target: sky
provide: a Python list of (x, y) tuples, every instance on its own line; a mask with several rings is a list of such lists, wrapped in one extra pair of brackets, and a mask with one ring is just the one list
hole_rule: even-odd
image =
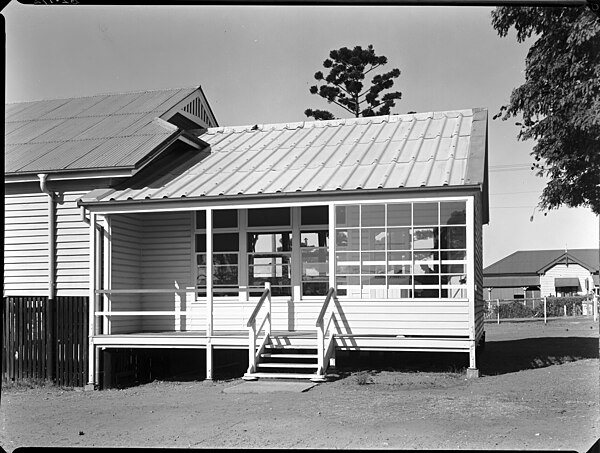
[(388, 57), (387, 70), (397, 67), (402, 71), (393, 88), (403, 94), (392, 113), (427, 112), (481, 107), (488, 108), (490, 221), (483, 229), (485, 267), (518, 250), (599, 248), (599, 219), (587, 208), (562, 208), (545, 213), (536, 208), (545, 180), (531, 171), (533, 141), (518, 142), (516, 119), (505, 121), (491, 119), (509, 99), (512, 89), (524, 82), (525, 59), (532, 40), (517, 44), (514, 33), (501, 39), (491, 26), (491, 7), (441, 6), (204, 6), (65, 6), (25, 5), (12, 1), (3, 11), (6, 36), (5, 102), (15, 102), (119, 92), (201, 86), (221, 127), (305, 121), (305, 108), (330, 109), (337, 117), (345, 117), (344, 112), (308, 92), (314, 75), (333, 48), (373, 45), (377, 54)]

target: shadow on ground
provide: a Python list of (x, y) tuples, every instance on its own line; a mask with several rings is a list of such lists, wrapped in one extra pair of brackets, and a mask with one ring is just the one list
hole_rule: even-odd
[(485, 347), (485, 351), (481, 354), (478, 366), (482, 375), (496, 375), (549, 366), (584, 359), (599, 358), (599, 343), (598, 338), (575, 337), (540, 337), (524, 339), (488, 342)]
[[(497, 375), (550, 366), (584, 359), (599, 358), (599, 343), (597, 338), (575, 337), (542, 337), (525, 339), (487, 342), (484, 350), (478, 355), (477, 365), (481, 375)], [(464, 353), (446, 353), (372, 352), (368, 354), (350, 352), (337, 357), (338, 376), (342, 378), (359, 371), (369, 370), (372, 374), (382, 370), (405, 372), (460, 372), (469, 366), (468, 355)]]

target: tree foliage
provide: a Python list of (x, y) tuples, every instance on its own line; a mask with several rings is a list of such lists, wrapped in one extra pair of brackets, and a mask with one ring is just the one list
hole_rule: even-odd
[(531, 155), (536, 159), (532, 169), (537, 169), (537, 175), (548, 177), (548, 182), (541, 195), (540, 208), (547, 210), (563, 205), (571, 207), (591, 207), (594, 213), (600, 214), (600, 20), (589, 8), (497, 7), (492, 14), (492, 25), (501, 37), (506, 37), (509, 31), (514, 27), (518, 43), (534, 36), (535, 41), (530, 48), (526, 60), (525, 83), (513, 90), (509, 101), (494, 118), (501, 117), (505, 120), (519, 115), (523, 118), (518, 135), (519, 140), (536, 139)]
[[(367, 74), (387, 64), (387, 57), (376, 55), (372, 45), (368, 45), (367, 50), (358, 45), (352, 50), (346, 47), (330, 51), (329, 56), (323, 63), (324, 68), (330, 70), (326, 76), (322, 71), (315, 72), (314, 78), (322, 84), (310, 86), (310, 93), (323, 97), (329, 103), (336, 104), (356, 117), (363, 116), (387, 115), (395, 105), (395, 101), (401, 98), (401, 92), (387, 92), (380, 97), (383, 91), (391, 89), (394, 83), (394, 79), (400, 75), (400, 70), (395, 68), (388, 72), (374, 75), (369, 87), (365, 88), (364, 80)], [(334, 115), (330, 111), (306, 109), (304, 115), (320, 120), (335, 119)]]

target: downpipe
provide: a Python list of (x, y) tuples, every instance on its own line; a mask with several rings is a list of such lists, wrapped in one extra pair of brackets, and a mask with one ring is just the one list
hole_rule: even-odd
[(47, 330), (46, 328), (47, 336), (46, 340), (48, 345), (47, 372), (46, 378), (52, 381), (55, 379), (55, 358), (54, 350), (55, 346), (54, 331), (54, 310), (53, 308), (56, 290), (56, 252), (55, 248), (56, 236), (56, 224), (55, 220), (56, 204), (56, 193), (50, 190), (47, 185), (48, 174), (38, 174), (41, 191), (48, 196), (48, 292), (48, 302), (46, 308)]

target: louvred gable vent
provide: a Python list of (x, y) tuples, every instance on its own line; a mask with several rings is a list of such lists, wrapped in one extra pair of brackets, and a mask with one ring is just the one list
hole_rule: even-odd
[(199, 97), (197, 97), (189, 103), (183, 108), (184, 111), (193, 115), (199, 118), (204, 122), (206, 126), (213, 126), (211, 119), (203, 103)]

